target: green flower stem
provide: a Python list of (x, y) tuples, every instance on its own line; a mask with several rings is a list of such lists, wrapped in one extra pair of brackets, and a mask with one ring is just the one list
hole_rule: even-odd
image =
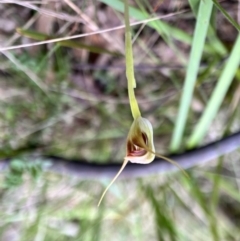
[(125, 20), (125, 45), (126, 65), (126, 75), (128, 83), (128, 92), (131, 110), (134, 119), (135, 119), (141, 116), (141, 114), (138, 105), (135, 95), (134, 90), (135, 87), (136, 89), (136, 83), (134, 75), (134, 69), (133, 56), (132, 49), (131, 34), (129, 20), (128, 0), (125, 0), (125, 12), (124, 16)]

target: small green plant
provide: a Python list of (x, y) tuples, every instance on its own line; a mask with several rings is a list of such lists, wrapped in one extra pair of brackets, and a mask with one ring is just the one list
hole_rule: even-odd
[(42, 172), (43, 162), (40, 160), (38, 160), (34, 162), (28, 162), (27, 160), (18, 158), (19, 159), (15, 159), (10, 162), (10, 165), (6, 175), (5, 174), (4, 187), (7, 188), (11, 188), (20, 186), (23, 182), (23, 175), (26, 173), (28, 173), (32, 179), (37, 180), (40, 176)]

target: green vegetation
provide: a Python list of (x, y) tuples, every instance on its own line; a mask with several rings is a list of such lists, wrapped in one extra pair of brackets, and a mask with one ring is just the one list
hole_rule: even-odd
[[(97, 202), (111, 180), (84, 180), (73, 177), (44, 172), (44, 168), (50, 164), (40, 157), (47, 155), (55, 155), (73, 159), (83, 159), (90, 162), (123, 162), (125, 154), (125, 142), (132, 120), (128, 97), (124, 51), (124, 28), (110, 29), (124, 24), (124, 1), (116, 0), (82, 1), (66, 0), (60, 3), (55, 1), (30, 3), (3, 1), (0, 5), (0, 52), (0, 159), (12, 158), (11, 166), (0, 173), (0, 240), (72, 241), (89, 240), (193, 240), (236, 241), (240, 239), (239, 151), (188, 171), (190, 179), (178, 172), (127, 180), (117, 180), (111, 188), (98, 209)], [(168, 1), (135, 0), (130, 2), (129, 14), (131, 23), (141, 22), (131, 27), (133, 39), (133, 53), (137, 86), (135, 93), (142, 115), (152, 122), (156, 152), (166, 155), (170, 152), (179, 152), (211, 142), (240, 129), (240, 68), (240, 44), (238, 16), (238, 2), (208, 0)], [(53, 43), (53, 39), (62, 37), (66, 40)], [(39, 41), (50, 41), (46, 44), (32, 44)], [(73, 39), (75, 35), (83, 35), (86, 37)], [(13, 50), (7, 49), (19, 45)]]

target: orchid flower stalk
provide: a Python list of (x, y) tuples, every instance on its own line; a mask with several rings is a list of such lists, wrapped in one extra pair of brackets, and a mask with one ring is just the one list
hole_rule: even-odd
[(155, 150), (153, 138), (153, 129), (151, 123), (147, 119), (142, 117), (139, 108), (138, 103), (136, 99), (134, 90), (136, 87), (136, 83), (134, 75), (134, 69), (132, 48), (131, 33), (129, 19), (128, 0), (125, 0), (125, 9), (124, 13), (125, 23), (125, 41), (126, 75), (128, 83), (128, 91), (130, 106), (133, 118), (134, 119), (128, 134), (126, 146), (126, 155), (123, 162), (122, 166), (116, 175), (110, 183), (106, 188), (101, 197), (99, 201), (98, 206), (99, 206), (103, 198), (110, 187), (115, 181), (124, 169), (128, 162), (143, 164), (147, 164), (151, 163), (154, 159), (155, 155), (175, 165), (179, 168), (184, 172), (178, 164), (172, 160), (161, 155), (155, 153)]

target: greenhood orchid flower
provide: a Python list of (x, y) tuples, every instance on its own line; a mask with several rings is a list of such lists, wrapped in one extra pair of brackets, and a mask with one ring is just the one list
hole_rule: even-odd
[(155, 157), (155, 151), (153, 139), (153, 129), (151, 124), (147, 119), (143, 118), (141, 116), (134, 119), (134, 120), (129, 131), (126, 144), (126, 155), (123, 162), (122, 166), (119, 171), (107, 187), (103, 193), (99, 201), (98, 206), (99, 206), (101, 202), (107, 191), (121, 173), (129, 161), (133, 163), (146, 164), (147, 164), (153, 161)]
[(122, 172), (129, 161), (133, 163), (144, 164), (148, 164), (152, 162), (156, 156), (157, 156), (171, 163), (176, 166), (187, 176), (186, 172), (179, 166), (179, 164), (172, 160), (155, 152), (153, 137), (153, 129), (151, 123), (147, 119), (140, 116), (135, 119), (132, 124), (127, 137), (126, 146), (126, 155), (123, 163), (121, 168), (107, 187), (103, 193), (99, 201), (98, 206), (99, 206), (101, 202), (107, 191), (110, 187), (115, 181)]
[(135, 119), (130, 129), (127, 139), (127, 153), (125, 159), (133, 163), (146, 164), (148, 164), (152, 162), (156, 156), (169, 162), (176, 166), (187, 176), (186, 172), (174, 161), (166, 157), (155, 152), (155, 150), (153, 138), (153, 129), (151, 124), (147, 119), (140, 116)]
[(153, 138), (153, 129), (151, 123), (146, 119), (142, 117), (137, 102), (134, 91), (136, 87), (136, 83), (134, 75), (134, 69), (132, 48), (131, 35), (129, 19), (128, 6), (128, 0), (125, 0), (125, 42), (126, 64), (126, 75), (128, 83), (128, 91), (130, 106), (134, 121), (131, 126), (127, 137), (126, 148), (126, 155), (123, 162), (122, 166), (116, 175), (107, 187), (103, 193), (99, 201), (98, 206), (99, 206), (101, 202), (107, 191), (121, 173), (129, 161), (133, 163), (146, 164), (150, 163), (155, 159), (155, 155), (175, 165), (179, 168), (184, 172), (180, 166), (177, 163), (170, 159), (161, 155), (155, 153), (155, 150)]
[[(137, 117), (133, 122), (131, 127), (127, 138), (126, 155), (125, 159), (133, 163), (147, 164), (153, 161), (155, 157), (155, 153), (154, 155), (155, 149), (153, 139), (153, 129), (151, 123), (146, 119), (141, 117)], [(151, 150), (151, 152), (149, 151), (147, 150)]]

